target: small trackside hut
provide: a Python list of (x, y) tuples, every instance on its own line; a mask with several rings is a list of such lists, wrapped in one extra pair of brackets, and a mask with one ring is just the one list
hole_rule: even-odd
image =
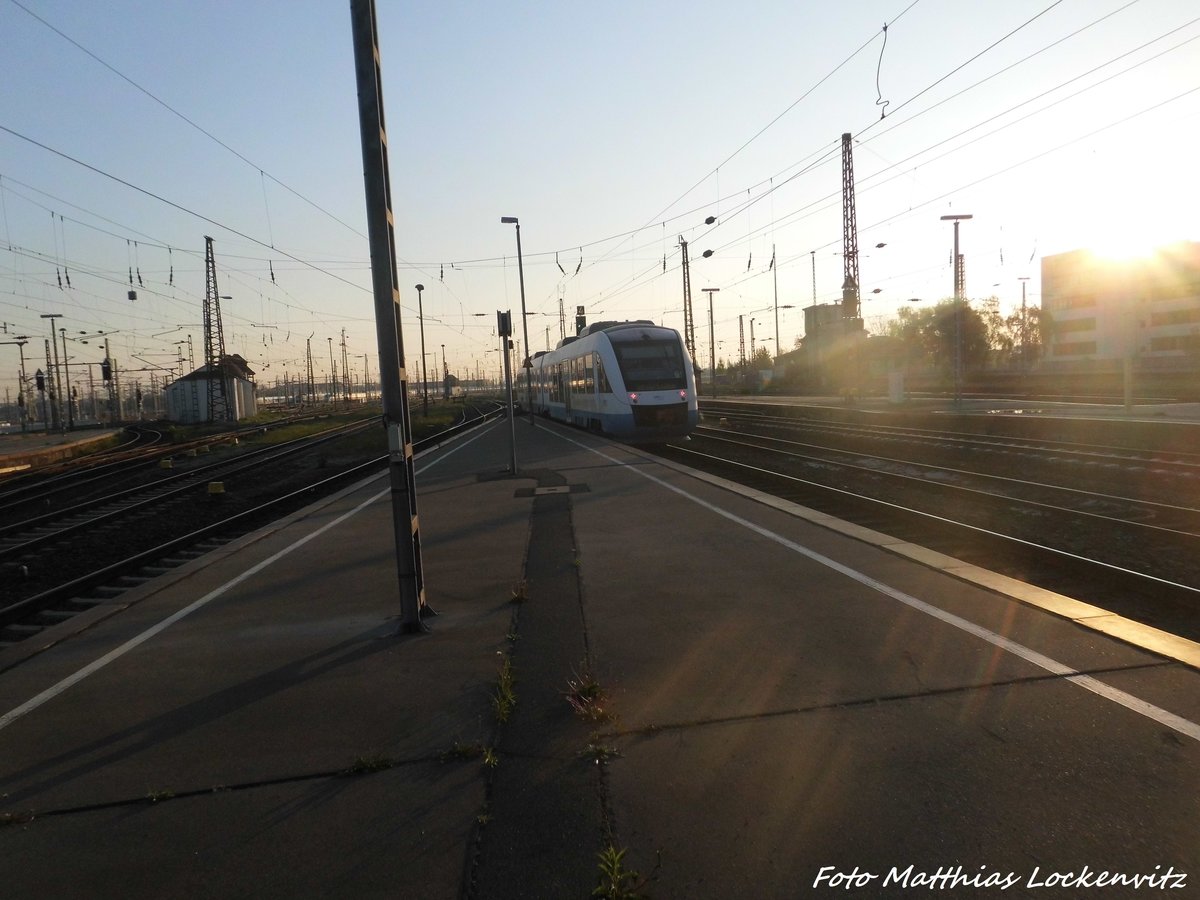
[(698, 413), (694, 366), (679, 332), (644, 320), (625, 322), (597, 322), (586, 327), (576, 336), (563, 339), (554, 350), (540, 352), (532, 359), (534, 413), (632, 443), (653, 443), (687, 436), (697, 425)]

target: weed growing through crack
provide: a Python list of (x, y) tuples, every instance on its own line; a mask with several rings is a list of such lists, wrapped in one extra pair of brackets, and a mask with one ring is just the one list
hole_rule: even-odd
[(612, 759), (620, 756), (619, 751), (614, 747), (598, 743), (591, 741), (579, 754), (580, 758), (589, 759), (598, 765), (602, 765)]
[(492, 698), (497, 721), (503, 723), (507, 721), (516, 702), (515, 685), (515, 677), (510, 657), (504, 655), (496, 688)]
[(489, 746), (484, 748), (483, 753), (483, 763), (485, 767), (494, 768), (499, 764), (499, 758), (494, 748)]
[(624, 860), (627, 848), (618, 849), (610, 845), (598, 854), (600, 872), (597, 885), (591, 896), (611, 900), (648, 900), (648, 896), (639, 892), (648, 884), (649, 879), (643, 878), (638, 871), (625, 869)]
[(146, 801), (152, 803), (161, 802), (172, 799), (176, 796), (173, 791), (167, 790), (159, 791), (155, 790), (149, 792), (146, 796)]
[(511, 589), (510, 603), (517, 604), (525, 603), (528, 599), (528, 584), (526, 580), (522, 580), (514, 585)]
[(395, 759), (379, 754), (370, 755), (357, 757), (345, 774), (352, 775), (368, 774), (392, 768), (398, 764)]
[(585, 668), (583, 674), (568, 680), (568, 689), (563, 695), (579, 717), (593, 722), (606, 721), (612, 717), (608, 707), (608, 696), (594, 676)]
[(466, 743), (457, 740), (451, 747), (440, 754), (439, 759), (443, 762), (472, 759), (486, 753), (487, 749), (480, 742)]

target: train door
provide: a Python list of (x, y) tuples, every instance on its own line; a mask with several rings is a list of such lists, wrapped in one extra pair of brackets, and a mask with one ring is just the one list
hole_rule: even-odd
[(572, 397), (575, 387), (575, 359), (568, 359), (563, 362), (564, 374), (564, 389), (563, 396), (565, 408), (565, 418), (570, 421), (572, 406)]
[(598, 352), (594, 356), (594, 362), (597, 404), (597, 408), (602, 418), (616, 410), (612, 406), (612, 390), (611, 385), (606, 375), (602, 358)]

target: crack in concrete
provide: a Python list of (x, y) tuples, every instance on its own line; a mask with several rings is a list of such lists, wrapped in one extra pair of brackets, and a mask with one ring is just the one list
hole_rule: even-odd
[(1078, 677), (1151, 670), (1170, 667), (1185, 668), (1172, 660), (1152, 663), (1107, 667), (1069, 672), (1027, 676), (978, 684), (964, 685), (885, 695), (764, 711), (756, 713), (647, 725), (631, 728), (597, 732), (598, 739), (615, 739), (714, 726), (752, 722), (819, 712), (832, 711), (966, 693), (1019, 685), (1071, 680)]

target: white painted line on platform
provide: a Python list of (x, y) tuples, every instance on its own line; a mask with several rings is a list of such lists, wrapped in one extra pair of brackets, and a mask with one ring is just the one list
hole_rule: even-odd
[[(264, 570), (321, 535), (342, 523), (390, 493), (390, 487), (373, 495), (352, 509), (249, 568), (222, 585), (158, 623), (0, 717), (0, 730), (49, 701), (162, 632), (174, 624), (207, 605), (250, 577)], [(487, 433), (485, 428), (481, 433), (439, 456), (414, 473), (419, 475)], [(361, 483), (365, 484), (381, 476), (373, 476)]]
[(364, 508), (387, 494), (387, 489), (374, 495), (354, 508), (267, 558), (245, 570), (234, 578), (132, 638), (123, 644), (7, 713), (0, 717), (0, 730), (42, 705), (129, 652), (227, 592), (232, 588), (278, 561), (356, 514)]
[(1200, 725), (1122, 691), (986, 628), (896, 589), (705, 500), (648, 472), (642, 467), (632, 465), (556, 431), (564, 440), (637, 474), (658, 485), (681, 496), (718, 515), (906, 605), (1007, 651), (1044, 670), (1063, 677), (1080, 687), (1195, 740), (1200, 742)]

